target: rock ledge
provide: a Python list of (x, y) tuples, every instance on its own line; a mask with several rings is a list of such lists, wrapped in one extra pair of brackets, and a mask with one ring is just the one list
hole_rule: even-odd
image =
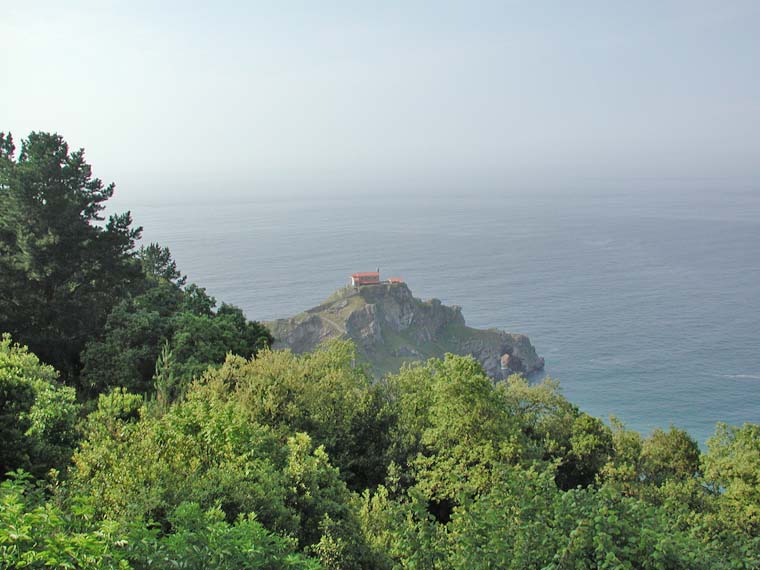
[(333, 338), (350, 338), (356, 343), (357, 349), (377, 376), (397, 371), (404, 362), (442, 356), (448, 352), (456, 354), (471, 355), (479, 361), (488, 375), (495, 379), (501, 379), (516, 371), (528, 374), (543, 369), (544, 359), (539, 357), (527, 336), (494, 329), (483, 330), (467, 327), (460, 307), (443, 305), (438, 299), (423, 301), (414, 297), (405, 283), (381, 283), (383, 284), (344, 288), (337, 291), (322, 304), (293, 317), (266, 323), (276, 340), (273, 348), (288, 348), (297, 353), (311, 351), (324, 341)]

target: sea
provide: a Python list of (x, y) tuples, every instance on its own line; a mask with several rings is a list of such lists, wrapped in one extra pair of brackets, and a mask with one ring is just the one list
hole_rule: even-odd
[(607, 420), (612, 415), (644, 434), (673, 425), (687, 430), (703, 447), (718, 423), (760, 423), (760, 192), (756, 186), (727, 190), (721, 180), (696, 183), (642, 180), (620, 185), (595, 182), (591, 191), (582, 189), (434, 192), (386, 192), (329, 196), (205, 195), (175, 199), (119, 197), (117, 207), (131, 210), (136, 222), (144, 228), (143, 240), (169, 246), (181, 270), (219, 300), (240, 306), (251, 320), (269, 320), (290, 316), (320, 303), (358, 271), (380, 270), (383, 277), (402, 277), (416, 296), (462, 306), (467, 325), (527, 334), (546, 363), (544, 374), (559, 380), (563, 393), (584, 411)]

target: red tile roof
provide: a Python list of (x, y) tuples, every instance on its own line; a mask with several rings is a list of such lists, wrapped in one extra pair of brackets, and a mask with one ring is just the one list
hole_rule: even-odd
[(379, 279), (379, 272), (358, 272), (360, 273), (355, 273), (351, 276), (355, 278), (366, 277), (378, 277)]

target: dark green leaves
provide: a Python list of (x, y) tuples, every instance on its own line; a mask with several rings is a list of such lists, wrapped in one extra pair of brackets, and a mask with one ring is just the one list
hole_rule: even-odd
[(101, 213), (114, 191), (113, 185), (106, 186), (93, 176), (82, 151), (71, 152), (61, 136), (45, 133), (33, 133), (22, 143), (18, 159), (14, 160), (10, 138), (0, 138), (4, 150), (0, 158), (0, 186), (2, 190), (0, 214), (0, 330), (11, 332), (16, 340), (29, 346), (44, 361), (53, 365), (69, 380), (76, 377), (79, 367), (79, 355), (86, 341), (99, 333), (112, 306), (142, 278), (133, 253), (134, 244), (140, 233), (140, 228), (132, 228), (129, 213), (112, 216), (103, 227)]

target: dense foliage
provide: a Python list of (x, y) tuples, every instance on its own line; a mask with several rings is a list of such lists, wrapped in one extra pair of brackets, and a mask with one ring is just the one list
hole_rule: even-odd
[(453, 356), (409, 366), (376, 382), (362, 367), (351, 342), (332, 342), (307, 355), (270, 350), (271, 336), (259, 323), (248, 321), (239, 309), (216, 301), (181, 275), (167, 248), (154, 244), (137, 248), (128, 213), (99, 224), (103, 203), (114, 190), (93, 179), (80, 151), (71, 154), (60, 136), (32, 133), (16, 160), (11, 138), (0, 135), (0, 326), (7, 331), (0, 343), (0, 566), (11, 568), (514, 569), (760, 569), (760, 425), (718, 426), (704, 453), (687, 433), (672, 426), (643, 437), (611, 417), (609, 423), (587, 415), (565, 399), (553, 379), (531, 384), (519, 375), (495, 384), (471, 357)]
[(28, 346), (46, 362), (68, 375), (74, 374), (78, 365), (78, 356), (87, 341), (98, 334), (115, 301), (130, 291), (141, 278), (140, 268), (134, 257), (135, 240), (140, 236), (140, 228), (133, 228), (129, 213), (113, 215), (103, 224), (102, 210), (114, 191), (114, 185), (104, 186), (100, 179), (93, 177), (82, 150), (71, 152), (61, 136), (44, 133), (32, 133), (22, 144), (16, 160), (12, 137), (0, 134), (0, 269), (0, 327)]
[[(133, 227), (130, 213), (114, 214), (106, 220), (102, 214), (116, 187), (93, 177), (82, 150), (72, 152), (59, 135), (35, 132), (22, 142), (18, 156), (11, 136), (0, 133), (0, 331), (12, 333), (14, 340), (28, 346), (42, 361), (57, 368), (66, 383), (77, 388), (81, 397), (90, 398), (105, 390), (119, 386), (141, 393), (151, 392), (157, 357), (166, 343), (172, 354), (170, 370), (179, 381), (201, 373), (210, 364), (221, 363), (229, 351), (248, 358), (273, 341), (264, 326), (247, 320), (239, 308), (224, 303), (216, 310), (216, 301), (197, 285), (187, 285), (168, 249), (157, 244), (136, 248), (142, 229)], [(182, 386), (175, 386), (174, 393), (181, 392)]]
[(41, 476), (52, 468), (64, 468), (77, 440), (76, 426), (79, 410), (73, 389), (61, 385), (57, 379), (58, 373), (51, 367), (43, 364), (24, 347), (12, 344), (10, 336), (6, 333), (0, 339), (0, 443), (0, 469), (2, 473), (21, 468)]
[(226, 522), (224, 515), (217, 507), (204, 511), (196, 503), (183, 502), (167, 516), (174, 531), (170, 534), (162, 533), (155, 525), (131, 524), (123, 526), (108, 520), (93, 521), (93, 503), (83, 496), (63, 505), (45, 500), (43, 492), (31, 484), (23, 473), (14, 473), (0, 488), (0, 562), (3, 568), (49, 568), (116, 569), (184, 568), (198, 570), (213, 568), (236, 570), (241, 568), (311, 570), (319, 568), (318, 562), (298, 554), (295, 541), (270, 533), (251, 515), (242, 515), (231, 523)]
[(164, 347), (168, 352), (162, 361), (165, 373), (175, 379), (178, 384), (169, 387), (174, 398), (179, 394), (188, 380), (201, 374), (210, 364), (223, 362), (229, 352), (249, 357), (272, 343), (272, 337), (261, 324), (247, 320), (240, 309), (231, 305), (223, 304), (215, 311), (216, 301), (201, 288), (191, 284), (184, 288), (170, 281), (149, 282), (150, 286), (144, 293), (128, 298), (117, 304), (107, 318), (102, 335), (87, 344), (81, 356), (83, 366), (81, 383), (83, 390), (92, 395), (117, 387), (124, 387), (136, 393), (149, 393), (154, 390), (154, 378), (157, 362)]
[[(352, 344), (337, 341), (310, 355), (264, 351), (252, 360), (230, 355), (222, 367), (211, 367), (172, 404), (119, 389), (100, 395), (96, 408), (80, 423), (82, 435), (64, 477), (52, 476), (45, 487), (35, 487), (18, 471), (5, 482), (0, 516), (8, 530), (0, 538), (0, 553), (11, 561), (76, 560), (73, 567), (163, 567), (170, 560), (182, 560), (186, 567), (294, 568), (757, 568), (760, 564), (760, 533), (757, 526), (760, 431), (754, 424), (736, 428), (720, 425), (705, 454), (685, 432), (672, 428), (642, 437), (613, 420), (611, 428), (582, 413), (564, 399), (553, 380), (531, 385), (518, 375), (494, 386), (471, 357), (452, 356), (411, 366), (377, 384), (356, 364)], [(24, 349), (7, 344), (3, 358), (26, 359), (25, 374), (51, 372)], [(55, 387), (53, 374), (44, 381)]]

